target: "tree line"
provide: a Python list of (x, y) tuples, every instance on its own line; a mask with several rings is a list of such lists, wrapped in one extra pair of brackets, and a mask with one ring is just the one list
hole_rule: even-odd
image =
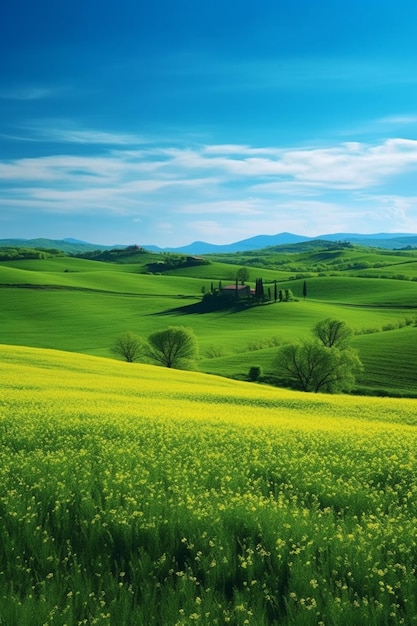
[(198, 349), (197, 340), (192, 329), (181, 326), (172, 326), (151, 334), (146, 340), (131, 332), (125, 332), (118, 337), (112, 347), (112, 352), (130, 363), (144, 359), (149, 360), (169, 368), (183, 369), (188, 367), (192, 361), (197, 358)]
[[(343, 321), (327, 318), (317, 323), (312, 332), (313, 338), (298, 342), (285, 344), (279, 348), (273, 363), (273, 368), (278, 384), (307, 392), (326, 392), (331, 393), (352, 391), (357, 375), (362, 371), (363, 366), (356, 351), (350, 347), (350, 341), (353, 331)], [(131, 332), (125, 332), (118, 337), (112, 347), (113, 353), (131, 363), (136, 361), (147, 360), (169, 368), (188, 369), (198, 354), (198, 342), (192, 329), (181, 326), (171, 326), (165, 329), (152, 333), (146, 340)], [(261, 380), (262, 369), (253, 365), (249, 371), (249, 380), (255, 382)]]

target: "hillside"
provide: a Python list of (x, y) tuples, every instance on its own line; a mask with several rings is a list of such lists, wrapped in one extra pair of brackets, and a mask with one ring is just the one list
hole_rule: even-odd
[[(111, 347), (119, 334), (131, 331), (145, 338), (151, 333), (170, 325), (184, 325), (192, 328), (199, 342), (200, 354), (197, 366), (204, 371), (245, 379), (250, 366), (261, 364), (268, 380), (273, 380), (273, 357), (280, 343), (309, 337), (313, 326), (326, 316), (344, 320), (356, 332), (355, 344), (367, 368), (358, 383), (366, 392), (415, 394), (416, 363), (411, 350), (396, 350), (396, 345), (417, 347), (415, 324), (417, 305), (417, 288), (413, 272), (417, 258), (411, 253), (377, 252), (361, 247), (316, 248), (309, 253), (305, 251), (274, 256), (275, 263), (268, 267), (269, 255), (263, 267), (247, 266), (251, 286), (262, 275), (266, 294), (271, 294), (271, 300), (262, 305), (226, 303), (226, 308), (210, 309), (202, 308), (202, 295), (224, 284), (235, 284), (236, 271), (244, 266), (210, 260), (204, 263), (178, 255), (167, 256), (130, 249), (111, 252), (112, 260), (103, 261), (63, 256), (50, 256), (41, 259), (9, 260), (0, 263), (0, 292), (2, 296), (0, 341), (4, 343), (56, 349), (112, 357)], [(385, 267), (377, 269), (385, 278), (368, 278), (358, 270), (335, 269), (336, 267), (369, 262), (369, 258), (377, 265), (384, 259)], [(399, 365), (390, 371), (384, 351), (389, 337), (397, 338), (390, 343)], [(273, 302), (275, 280), (279, 289), (293, 293), (293, 302)], [(395, 278), (399, 264), (409, 269), (408, 280)], [(306, 276), (307, 298), (301, 297)], [(328, 271), (316, 272), (318, 262)], [(150, 271), (151, 266), (161, 271)]]
[(212, 255), (208, 257), (214, 260), (236, 264), (269, 269), (277, 269), (299, 273), (320, 273), (333, 271), (338, 272), (342, 271), (354, 275), (371, 275), (376, 276), (389, 274), (397, 276), (411, 268), (410, 277), (417, 277), (412, 271), (416, 268), (417, 250), (388, 250), (337, 242), (328, 242), (319, 240), (301, 243), (274, 247), (261, 250), (254, 250), (249, 252), (224, 255)]
[(417, 445), (415, 400), (305, 394), (210, 376), (57, 351), (0, 345), (0, 496), (1, 572), (0, 617), (5, 624), (24, 626), (98, 624), (149, 624), (171, 626), (187, 623), (275, 626), (330, 624), (380, 625), (386, 622), (411, 624), (416, 614), (415, 537), (417, 478)]
[(97, 244), (92, 244), (74, 239), (54, 240), (46, 238), (26, 239), (17, 239), (0, 239), (0, 248), (35, 248), (47, 250), (52, 249), (67, 253), (68, 254), (74, 254), (97, 250), (103, 250), (118, 246), (105, 246)]

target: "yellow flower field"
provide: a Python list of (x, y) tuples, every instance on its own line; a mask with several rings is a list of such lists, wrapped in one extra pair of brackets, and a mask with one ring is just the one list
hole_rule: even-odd
[(0, 464), (2, 479), (0, 489), (0, 624), (72, 626), (84, 624), (138, 625), (235, 624), (269, 625), (408, 624), (417, 623), (417, 401), (304, 394), (205, 375), (53, 351), (0, 346)]

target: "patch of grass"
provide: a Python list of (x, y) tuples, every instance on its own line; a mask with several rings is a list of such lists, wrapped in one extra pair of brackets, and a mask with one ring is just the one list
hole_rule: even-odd
[(373, 388), (386, 388), (386, 390), (395, 390), (403, 393), (407, 390), (411, 390), (417, 393), (417, 329), (414, 325), (405, 328), (390, 330), (372, 335), (363, 335), (355, 337), (352, 343), (358, 350), (365, 369), (364, 373), (359, 376), (358, 383)]
[[(307, 291), (309, 300), (324, 300), (330, 302), (348, 304), (359, 306), (390, 307), (400, 307), (417, 308), (417, 290), (414, 282), (408, 281), (398, 281), (386, 279), (358, 278), (344, 276), (324, 277), (326, 276), (307, 279)], [(303, 280), (294, 280), (284, 283), (282, 288), (289, 287), (297, 297), (302, 298)]]

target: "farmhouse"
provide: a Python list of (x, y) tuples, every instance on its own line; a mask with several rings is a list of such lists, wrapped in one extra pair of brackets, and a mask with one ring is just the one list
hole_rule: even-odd
[(221, 291), (222, 295), (224, 295), (234, 299), (245, 299), (250, 297), (252, 291), (248, 285), (239, 285), (234, 284), (230, 285), (223, 286)]

